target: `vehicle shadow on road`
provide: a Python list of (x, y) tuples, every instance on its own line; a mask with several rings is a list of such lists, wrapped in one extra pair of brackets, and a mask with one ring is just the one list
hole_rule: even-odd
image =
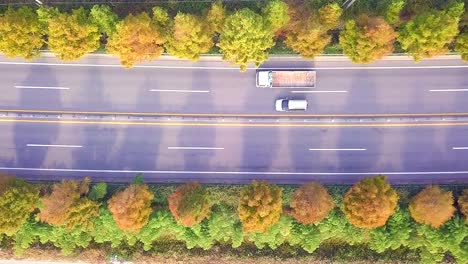
[[(99, 170), (112, 169), (117, 163), (112, 156), (115, 150), (117, 136), (118, 132), (117, 127), (113, 126), (93, 124), (94, 125), (85, 125), (77, 126), (76, 137), (83, 141), (79, 143), (84, 147), (74, 150), (73, 155), (74, 164), (72, 168), (90, 169)], [(86, 69), (86, 78), (82, 85), (84, 88), (80, 91), (80, 95), (86, 98), (92, 98), (93, 103), (90, 102), (89, 105), (83, 105), (83, 101), (78, 101), (74, 102), (73, 109), (96, 110), (91, 107), (99, 101), (99, 107), (108, 111), (112, 111), (112, 106), (107, 97), (104, 90), (103, 73), (100, 67), (90, 67)], [(98, 118), (99, 122), (99, 118), (97, 115), (92, 118)]]
[[(216, 135), (217, 137), (216, 126), (210, 126), (198, 127), (195, 129), (191, 126), (181, 126), (176, 141), (177, 146), (173, 147), (195, 147), (218, 148), (222, 148), (225, 146), (217, 145)], [(184, 150), (169, 150), (175, 157), (183, 155), (183, 171), (208, 171), (213, 170), (212, 163), (216, 155), (221, 155), (225, 151), (230, 151), (229, 149), (219, 150), (212, 150), (208, 149), (204, 150)], [(206, 102), (203, 106), (203, 112), (212, 113), (215, 109), (213, 100), (214, 98), (211, 90), (217, 88), (210, 85), (210, 71), (193, 69), (192, 72), (192, 90), (210, 90), (210, 93), (188, 93), (186, 99), (186, 104), (196, 103), (199, 97), (204, 97)], [(202, 67), (205, 64), (200, 63)], [(205, 121), (196, 121), (200, 123)], [(193, 179), (187, 178), (188, 181)], [(193, 175), (197, 177), (201, 175)]]
[[(47, 155), (50, 149), (46, 147), (28, 147), (27, 144), (40, 144), (44, 145), (57, 144), (56, 140), (59, 133), (59, 125), (51, 124), (36, 124), (16, 122), (13, 129), (16, 154), (16, 167), (42, 168), (46, 166), (44, 163)], [(59, 90), (39, 89), (20, 89), (19, 94), (19, 100), (18, 105), (25, 109), (61, 109), (62, 105), (61, 95), (66, 91)], [(30, 69), (26, 76), (26, 78), (15, 85), (30, 86), (56, 87), (60, 86), (53, 72), (49, 66), (30, 66)]]

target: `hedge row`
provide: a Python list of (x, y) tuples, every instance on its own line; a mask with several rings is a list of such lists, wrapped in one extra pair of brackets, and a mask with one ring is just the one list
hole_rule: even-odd
[(175, 187), (152, 188), (144, 183), (139, 176), (131, 185), (107, 192), (107, 184), (101, 183), (90, 186), (88, 177), (83, 182), (65, 181), (51, 185), (31, 185), (19, 179), (2, 176), (0, 182), (0, 238), (13, 242), (16, 253), (20, 254), (34, 244), (51, 244), (61, 249), (65, 256), (93, 244), (106, 244), (114, 248), (139, 244), (147, 251), (154, 250), (155, 245), (174, 240), (184, 242), (187, 248), (201, 248), (207, 250), (218, 244), (230, 244), (234, 249), (246, 243), (253, 243), (259, 249), (267, 247), (273, 249), (285, 244), (300, 247), (311, 254), (327, 241), (337, 241), (351, 245), (365, 245), (377, 252), (407, 248), (418, 251), (422, 263), (440, 262), (448, 252), (460, 263), (468, 263), (468, 226), (467, 222), (468, 188), (458, 194), (458, 198), (454, 199), (453, 193), (437, 186), (428, 186), (414, 195), (407, 196), (391, 187), (383, 176), (365, 178), (347, 190), (333, 191), (330, 196), (328, 189), (317, 183), (309, 183), (298, 188), (282, 187), (263, 182), (257, 182), (244, 186), (225, 186), (220, 192), (194, 182)]
[(356, 13), (356, 9), (342, 9), (340, 1), (320, 1), (288, 4), (280, 0), (269, 0), (255, 8), (228, 9), (220, 2), (215, 2), (204, 10), (191, 13), (171, 13), (160, 6), (153, 7), (151, 12), (128, 14), (122, 19), (107, 5), (96, 5), (89, 9), (80, 8), (62, 12), (57, 7), (42, 7), (36, 10), (30, 7), (8, 8), (0, 17), (0, 51), (10, 57), (20, 56), (29, 59), (37, 57), (45, 45), (61, 59), (67, 61), (76, 60), (88, 53), (101, 49), (120, 58), (122, 65), (131, 68), (134, 64), (155, 59), (165, 52), (183, 59), (198, 60), (201, 54), (215, 51), (220, 52), (225, 60), (240, 66), (243, 71), (250, 62), (258, 66), (267, 60), (270, 51), (280, 49), (282, 43), (295, 52), (312, 59), (332, 44), (341, 46), (344, 54), (356, 63), (370, 63), (392, 53), (396, 47), (414, 57), (415, 61), (446, 53), (450, 49), (460, 52), (464, 59), (468, 59), (468, 19), (463, 2), (449, 1), (442, 3), (435, 1), (432, 6), (415, 1), (396, 0), (364, 1), (370, 8), (350, 17), (349, 12)]

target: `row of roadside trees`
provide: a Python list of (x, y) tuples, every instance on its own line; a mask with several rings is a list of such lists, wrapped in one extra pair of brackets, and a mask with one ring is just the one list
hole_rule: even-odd
[[(286, 241), (292, 244), (300, 244), (305, 250), (312, 252), (325, 240), (344, 227), (348, 226), (339, 237), (353, 231), (361, 237), (360, 243), (364, 243), (371, 233), (377, 236), (372, 246), (379, 252), (404, 246), (426, 249), (427, 243), (435, 243), (426, 250), (438, 252), (438, 259), (449, 249), (461, 264), (468, 261), (463, 241), (468, 239), (468, 189), (464, 190), (456, 200), (452, 193), (437, 186), (428, 186), (411, 198), (406, 206), (399, 203), (399, 194), (387, 181), (385, 176), (365, 178), (346, 191), (341, 201), (337, 201), (323, 185), (314, 182), (303, 185), (295, 190), (288, 205), (283, 204), (283, 188), (263, 181), (255, 181), (241, 188), (237, 208), (220, 206), (207, 188), (195, 182), (184, 184), (175, 189), (167, 198), (167, 207), (170, 213), (160, 206), (155, 206), (156, 194), (139, 178), (132, 184), (108, 194), (106, 183), (90, 185), (89, 177), (80, 182), (67, 180), (47, 186), (33, 185), (14, 177), (2, 176), (0, 194), (0, 238), (5, 235), (14, 239), (18, 250), (26, 248), (38, 238), (42, 241), (50, 241), (67, 251), (79, 246), (86, 247), (92, 239), (98, 243), (109, 241), (118, 245), (123, 238), (132, 241), (142, 240), (146, 248), (151, 248), (151, 244), (168, 232), (186, 241), (188, 248), (196, 246), (208, 249), (217, 241), (231, 242), (237, 247), (246, 239), (254, 242), (260, 248), (267, 245), (273, 248)], [(339, 222), (338, 230), (327, 230)], [(413, 233), (415, 228), (426, 235)], [(440, 243), (448, 246), (441, 250)], [(53, 238), (57, 233), (64, 237)], [(441, 239), (441, 241), (428, 241), (432, 239)], [(414, 237), (420, 240), (410, 242)], [(464, 216), (463, 221), (457, 212)], [(50, 229), (58, 228), (54, 233)], [(95, 238), (90, 234), (99, 234)], [(213, 231), (204, 233), (208, 229)]]
[(0, 17), (0, 51), (10, 57), (18, 56), (30, 59), (38, 56), (41, 49), (45, 47), (56, 53), (59, 58), (66, 61), (75, 60), (102, 47), (109, 53), (118, 56), (125, 67), (131, 67), (136, 63), (156, 59), (165, 51), (179, 58), (197, 60), (201, 54), (207, 53), (215, 47), (219, 49), (224, 59), (238, 65), (244, 71), (249, 62), (258, 65), (268, 59), (268, 51), (275, 45), (276, 41), (284, 41), (285, 45), (306, 58), (313, 58), (321, 53), (332, 41), (332, 35), (340, 31), (338, 39), (343, 51), (353, 62), (360, 63), (372, 62), (392, 53), (396, 44), (412, 56), (416, 61), (445, 53), (455, 44), (455, 50), (461, 53), (465, 60), (468, 56), (468, 32), (463, 32), (467, 28), (460, 21), (465, 9), (463, 2), (448, 1), (444, 6), (416, 9), (404, 0), (384, 0), (374, 12), (360, 14), (352, 19), (343, 19), (345, 12), (338, 3), (331, 3), (313, 8), (307, 5), (288, 4), (280, 0), (271, 0), (266, 3), (259, 13), (247, 8), (235, 10), (228, 10), (219, 2), (215, 2), (200, 15), (180, 12), (170, 15), (168, 11), (160, 7), (154, 7), (151, 13), (130, 14), (121, 19), (107, 5), (96, 5), (88, 10), (81, 8), (62, 13), (57, 7), (43, 7), (36, 9), (30, 7), (8, 8)]

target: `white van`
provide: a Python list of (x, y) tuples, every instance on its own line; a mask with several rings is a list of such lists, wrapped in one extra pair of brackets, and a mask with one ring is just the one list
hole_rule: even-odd
[(283, 99), (278, 99), (275, 103), (275, 107), (276, 111), (303, 111), (307, 110), (307, 106), (308, 104), (306, 100)]

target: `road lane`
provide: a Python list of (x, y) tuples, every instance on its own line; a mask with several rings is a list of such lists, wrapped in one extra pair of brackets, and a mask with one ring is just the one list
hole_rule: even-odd
[[(456, 127), (356, 128), (321, 128), (279, 127), (275, 128), (253, 127), (222, 127), (130, 126), (8, 123), (0, 123), (0, 166), (2, 170), (31, 178), (40, 177), (55, 177), (91, 176), (114, 180), (129, 180), (139, 171), (144, 171), (149, 180), (184, 180), (193, 179), (208, 182), (243, 182), (256, 178), (295, 183), (316, 179), (324, 181), (347, 182), (365, 176), (381, 173), (388, 173), (391, 179), (398, 182), (420, 181), (433, 182), (456, 179), (463, 182), (468, 182), (468, 151), (454, 150), (454, 147), (468, 146), (468, 126)], [(174, 150), (169, 147), (199, 146), (209, 148), (223, 148), (218, 150)], [(81, 148), (66, 148), (28, 147), (31, 143), (47, 145), (77, 145)], [(338, 151), (351, 148), (356, 149), (365, 149), (365, 151)], [(329, 151), (312, 151), (308, 149), (336, 149)]]
[[(275, 60), (265, 63), (264, 67), (282, 68), (287, 67), (317, 67), (317, 88), (307, 93), (292, 93), (290, 89), (263, 89), (255, 87), (255, 70), (249, 70), (243, 74), (219, 61), (203, 61), (196, 63), (180, 61), (160, 61), (155, 66), (168, 67), (187, 67), (182, 69), (166, 68), (135, 68), (130, 70), (119, 67), (70, 67), (59, 65), (18, 65), (0, 64), (2, 82), (0, 86), (3, 95), (0, 101), (0, 108), (19, 109), (98, 111), (163, 112), (180, 113), (274, 113), (273, 102), (278, 98), (307, 98), (310, 106), (308, 113), (328, 114), (391, 113), (468, 112), (468, 93), (458, 92), (430, 92), (430, 90), (461, 89), (468, 87), (468, 68), (394, 69), (373, 69), (367, 67), (421, 67), (446, 65), (467, 66), (458, 60), (427, 61), (417, 64), (406, 61), (381, 61), (364, 67), (346, 62), (323, 62)], [(103, 65), (115, 63), (115, 59), (104, 58), (89, 58), (83, 61), (95, 65)], [(15, 86), (57, 87), (66, 87), (70, 90), (16, 89)], [(48, 57), (39, 60), (47, 63), (58, 62)], [(200, 92), (153, 92), (170, 90), (181, 91), (204, 91)], [(348, 69), (333, 69), (333, 67), (344, 67)], [(221, 69), (205, 69), (209, 67), (218, 67)]]

